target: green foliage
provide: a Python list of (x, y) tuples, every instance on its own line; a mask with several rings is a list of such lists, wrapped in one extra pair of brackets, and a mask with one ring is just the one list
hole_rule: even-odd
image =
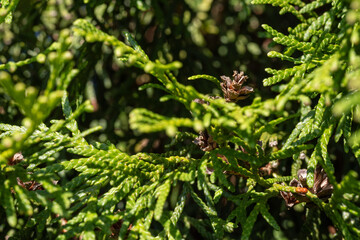
[(1, 1), (0, 2), (0, 6), (1, 4), (0, 11), (0, 24), (4, 22), (10, 24), (12, 20), (12, 13), (15, 9), (19, 1), (19, 0), (10, 1), (8, 0), (3, 0)]
[[(14, 56), (15, 60), (0, 65), (1, 96), (9, 116), (0, 122), (0, 215), (4, 220), (0, 225), (0, 238), (59, 239), (83, 238), (88, 239), (164, 239), (200, 238), (211, 239), (238, 238), (245, 239), (266, 238), (256, 232), (264, 232), (274, 239), (280, 236), (294, 236), (286, 225), (287, 220), (279, 217), (279, 209), (286, 205), (272, 202), (281, 196), (288, 202), (292, 195), (300, 208), (306, 206), (306, 222), (299, 222), (304, 238), (329, 237), (356, 239), (360, 237), (359, 201), (360, 183), (356, 170), (360, 167), (359, 99), (360, 53), (359, 1), (321, 0), (305, 3), (299, 0), (278, 1), (274, 0), (253, 0), (253, 4), (269, 4), (280, 8), (279, 13), (294, 15), (299, 24), (284, 33), (266, 24), (262, 25), (266, 35), (281, 46), (267, 53), (269, 57), (287, 61), (281, 69), (265, 68), (266, 72), (273, 76), (263, 79), (264, 86), (272, 86), (277, 92), (274, 97), (262, 93), (260, 88), (249, 100), (243, 100), (239, 103), (229, 102), (223, 98), (224, 84), (215, 76), (186, 71), (186, 78), (195, 82), (193, 87), (180, 79), (188, 63), (175, 60), (163, 49), (152, 57), (138, 42), (139, 38), (128, 31), (120, 32), (105, 27), (114, 24), (111, 13), (119, 5), (102, 1), (84, 1), (71, 6), (91, 12), (90, 16), (85, 18), (78, 17), (73, 23), (66, 22), (55, 38), (29, 57)], [(101, 126), (83, 127), (82, 121), (96, 110), (95, 87), (85, 87), (94, 82), (88, 72), (94, 67), (105, 76), (103, 80), (110, 78), (96, 61), (105, 56), (111, 56), (109, 61), (117, 64), (116, 69), (145, 72), (152, 82), (139, 87), (145, 94), (158, 89), (167, 95), (159, 97), (160, 102), (169, 102), (172, 110), (165, 113), (158, 107), (149, 109), (137, 104), (125, 114), (130, 128), (136, 136), (164, 131), (172, 141), (162, 153), (143, 151), (142, 142), (136, 142), (141, 150), (132, 152), (94, 136)], [(173, 15), (177, 26), (183, 24), (193, 31), (196, 45), (210, 57), (209, 51), (203, 48), (204, 35), (194, 35), (201, 27), (213, 34), (218, 30), (212, 20), (205, 17), (212, 7), (213, 1), (186, 1), (189, 19), (192, 11), (200, 14), (190, 22)], [(133, 15), (150, 12), (155, 15), (134, 20), (139, 27), (154, 16), (161, 22), (155, 29), (166, 23), (165, 15), (156, 1), (130, 1), (120, 8), (133, 6), (126, 14)], [(19, 1), (1, 1), (0, 24), (12, 24), (10, 15)], [(39, 72), (42, 83), (26, 79), (27, 68), (43, 66)], [(194, 86), (203, 79), (213, 82), (214, 90), (207, 95)], [(320, 212), (330, 221), (335, 233), (322, 230)], [(306, 180), (297, 186), (292, 184), (301, 180), (297, 173), (300, 168), (307, 168)], [(332, 184), (332, 192), (324, 197), (321, 193), (323, 183)], [(61, 2), (58, 13), (68, 17), (68, 3)], [(327, 183), (319, 180), (317, 169), (324, 169)], [(247, 6), (247, 1), (231, 1), (235, 5)], [(175, 117), (175, 109), (183, 105), (183, 111)], [(133, 91), (124, 84), (122, 94)], [(54, 5), (43, 3), (50, 11)], [(49, 21), (48, 30), (56, 27)], [(24, 76), (19, 77), (20, 69), (24, 69)], [(104, 20), (110, 13), (109, 24)]]

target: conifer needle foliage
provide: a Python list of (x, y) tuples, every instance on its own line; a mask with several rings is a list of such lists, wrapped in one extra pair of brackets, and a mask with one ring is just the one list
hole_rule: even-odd
[[(281, 50), (268, 52), (268, 58), (279, 58), (287, 67), (264, 69), (270, 75), (262, 84), (278, 92), (275, 98), (253, 97), (250, 105), (238, 104), (258, 90), (247, 85), (244, 72), (225, 72), (218, 76), (202, 75), (189, 76), (189, 80), (205, 79), (219, 90), (217, 95), (201, 93), (189, 84), (183, 84), (176, 78), (183, 65), (180, 61), (165, 62), (150, 58), (129, 32), (124, 32), (121, 40), (97, 26), (91, 18), (77, 19), (70, 28), (61, 31), (57, 40), (45, 50), (29, 58), (0, 65), (0, 86), (7, 99), (23, 116), (20, 124), (0, 122), (0, 236), (15, 239), (195, 239), (250, 239), (266, 237), (256, 232), (272, 229), (270, 238), (280, 238), (286, 231), (285, 220), (279, 217), (279, 210), (271, 208), (273, 199), (283, 202), (284, 211), (293, 211), (291, 207), (305, 207), (302, 225), (298, 226), (304, 238), (335, 237), (350, 239), (360, 239), (360, 184), (358, 172), (354, 170), (343, 171), (339, 166), (343, 164), (349, 169), (360, 169), (360, 133), (358, 129), (360, 116), (360, 1), (329, 0), (302, 1), (298, 0), (253, 0), (251, 4), (269, 4), (279, 9), (279, 14), (292, 14), (298, 23), (283, 33), (270, 23), (262, 24), (264, 31)], [(138, 69), (153, 76), (155, 81), (141, 86), (139, 90), (160, 89), (164, 94), (160, 101), (177, 101), (187, 109), (189, 114), (181, 117), (167, 116), (145, 108), (136, 108), (129, 113), (130, 128), (138, 135), (164, 131), (172, 141), (164, 153), (139, 152), (133, 155), (119, 149), (112, 142), (88, 141), (90, 134), (100, 130), (100, 126), (81, 130), (78, 125), (81, 116), (93, 110), (93, 106), (75, 86), (77, 79), (87, 68), (87, 51), (96, 44), (111, 47), (115, 61), (122, 61), (124, 68)], [(13, 77), (13, 72), (29, 64), (44, 64), (50, 72), (42, 90), (27, 84)], [(0, 22), (11, 23), (11, 15), (19, 1), (1, 1)], [(322, 231), (321, 219), (328, 219), (335, 232)], [(138, 7), (146, 10), (150, 1), (137, 1)], [(194, 214), (187, 209), (195, 205), (200, 210)], [(264, 220), (267, 225), (259, 227), (259, 222)], [(95, 3), (84, 1), (84, 7)], [(51, 114), (61, 109), (62, 115)]]

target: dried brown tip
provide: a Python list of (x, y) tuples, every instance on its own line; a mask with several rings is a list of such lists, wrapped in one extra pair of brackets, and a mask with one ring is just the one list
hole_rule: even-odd
[(270, 175), (274, 172), (277, 171), (278, 165), (279, 167), (279, 161), (277, 160), (273, 160), (275, 161), (272, 161), (268, 163), (264, 166), (259, 169), (261, 176), (266, 176)]
[(19, 163), (24, 160), (24, 158), (21, 152), (17, 152), (19, 153), (15, 153), (11, 159), (9, 161), (9, 165), (15, 165)]
[(209, 134), (205, 131), (201, 131), (199, 135), (193, 142), (197, 145), (199, 146), (202, 151), (210, 151), (216, 148), (217, 146), (217, 144)]

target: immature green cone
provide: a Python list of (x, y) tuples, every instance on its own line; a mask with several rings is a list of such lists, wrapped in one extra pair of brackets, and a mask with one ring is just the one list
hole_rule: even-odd
[(223, 81), (220, 85), (224, 94), (224, 97), (227, 102), (235, 102), (239, 100), (244, 99), (248, 97), (248, 94), (252, 93), (254, 91), (252, 87), (248, 86), (243, 86), (243, 85), (246, 81), (249, 78), (242, 72), (238, 73), (237, 71), (234, 71), (233, 76), (233, 80), (226, 76), (220, 76)]

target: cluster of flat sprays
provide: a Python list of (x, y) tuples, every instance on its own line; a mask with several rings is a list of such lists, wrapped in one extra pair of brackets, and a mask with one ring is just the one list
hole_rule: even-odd
[[(307, 169), (300, 169), (297, 174), (297, 177), (290, 181), (289, 186), (296, 187), (296, 193), (280, 191), (280, 193), (285, 202), (287, 207), (292, 207), (299, 203), (306, 202), (310, 202), (310, 199), (305, 195), (308, 191), (316, 195), (322, 200), (326, 201), (331, 195), (333, 191), (333, 185), (330, 184), (326, 173), (319, 165), (314, 172), (314, 183), (313, 187), (308, 187), (307, 182)], [(253, 88), (244, 84), (248, 78), (243, 72), (234, 71), (232, 78), (225, 76), (221, 76), (222, 81), (220, 84), (226, 102), (235, 102), (246, 98), (254, 91)], [(200, 132), (199, 135), (193, 142), (203, 151), (211, 151), (217, 148), (218, 144), (214, 140), (212, 136), (205, 130)], [(276, 160), (269, 163), (265, 166), (259, 169), (261, 176), (271, 175), (277, 168), (280, 163)], [(194, 99), (194, 102), (201, 104), (205, 104), (209, 105), (209, 103), (203, 99)], [(277, 147), (277, 141), (270, 142), (268, 146), (275, 148)], [(218, 156), (222, 158), (227, 162), (226, 157), (218, 154)], [(209, 98), (215, 99), (221, 97), (211, 97)], [(241, 147), (239, 150), (244, 151)], [(213, 171), (209, 171), (210, 175)]]
[(303, 202), (310, 202), (306, 195), (307, 191), (309, 191), (314, 194), (320, 199), (324, 201), (328, 199), (331, 195), (333, 191), (333, 185), (329, 181), (328, 177), (324, 170), (319, 166), (315, 169), (314, 176), (314, 183), (313, 187), (309, 188), (307, 184), (307, 169), (302, 169), (298, 170), (297, 175), (298, 179), (292, 179), (289, 185), (297, 189), (297, 193), (285, 192), (281, 191), (280, 193), (282, 197), (285, 201), (287, 207), (292, 207), (297, 204)]
[[(232, 79), (227, 76), (221, 76), (222, 81), (220, 84), (226, 102), (236, 102), (239, 100), (247, 98), (254, 90), (253, 88), (244, 84), (248, 78), (243, 72), (239, 72), (235, 70), (233, 72)], [(199, 146), (202, 151), (210, 151), (217, 147), (216, 143), (210, 135), (205, 131), (201, 131), (198, 136), (194, 141), (195, 144)], [(195, 102), (201, 104), (210, 104), (203, 99), (197, 99), (192, 100)], [(211, 96), (210, 98), (215, 99), (221, 97), (215, 97)]]

